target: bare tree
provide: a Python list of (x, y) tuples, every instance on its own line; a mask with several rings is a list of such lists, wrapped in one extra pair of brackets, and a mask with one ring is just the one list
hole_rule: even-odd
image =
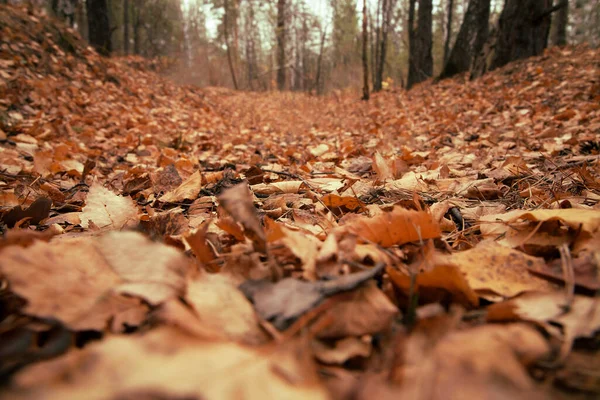
[(278, 0), (277, 5), (277, 26), (276, 30), (277, 44), (277, 86), (280, 91), (285, 89), (286, 77), (286, 71), (285, 62), (286, 58), (285, 49), (286, 41), (285, 28), (285, 18), (286, 0)]
[(129, 0), (123, 0), (123, 50), (125, 55), (129, 55)]
[(362, 15), (363, 19), (362, 24), (362, 53), (363, 75), (363, 93), (362, 100), (368, 101), (370, 96), (369, 91), (369, 82), (368, 59), (368, 54), (367, 45), (368, 37), (367, 4), (367, 0), (363, 0), (363, 11)]
[(230, 9), (228, 0), (224, 0), (223, 30), (225, 42), (226, 44), (226, 48), (228, 63), (232, 79), (233, 84), (235, 89), (238, 90), (238, 85), (236, 77), (235, 68), (233, 62), (232, 54), (229, 35), (229, 19), (231, 10)]
[(454, 0), (448, 0), (447, 7), (447, 18), (446, 35), (444, 44), (444, 48), (443, 61), (445, 66), (449, 56), (450, 44), (452, 32), (453, 15), (454, 7)]
[(373, 90), (379, 92), (382, 88), (383, 77), (388, 43), (388, 36), (391, 24), (392, 13), (395, 8), (396, 2), (395, 0), (383, 0), (381, 14), (382, 12), (381, 23), (381, 36), (378, 45), (379, 50), (377, 52), (375, 80)]

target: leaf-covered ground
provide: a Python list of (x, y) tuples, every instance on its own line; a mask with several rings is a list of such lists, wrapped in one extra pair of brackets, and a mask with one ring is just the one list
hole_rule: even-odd
[(584, 47), (551, 48), (541, 57), (514, 63), (471, 83), (458, 79), (422, 85), (409, 92), (389, 90), (361, 103), (356, 94), (339, 92), (321, 98), (292, 93), (248, 93), (177, 86), (152, 71), (164, 66), (137, 58), (103, 59), (88, 49), (77, 36), (39, 14), (0, 5), (0, 275), (0, 398), (300, 399), (593, 398), (600, 393), (600, 303), (600, 51)]

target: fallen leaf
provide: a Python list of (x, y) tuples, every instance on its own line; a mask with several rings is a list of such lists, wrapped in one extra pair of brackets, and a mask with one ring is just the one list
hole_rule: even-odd
[(342, 300), (335, 303), (332, 307), (327, 309), (314, 324), (319, 325), (319, 320), (328, 321), (325, 327), (317, 332), (317, 337), (322, 338), (340, 338), (350, 336), (359, 337), (365, 335), (372, 335), (385, 330), (390, 327), (393, 318), (399, 314), (397, 307), (386, 297), (384, 293), (373, 284), (367, 284), (355, 290)]
[(160, 328), (152, 331), (141, 337), (135, 336), (110, 337), (99, 343), (92, 344), (81, 351), (73, 352), (62, 358), (35, 366), (18, 375), (10, 393), (15, 398), (79, 399), (84, 398), (104, 399), (111, 398), (192, 398), (233, 400), (242, 398), (327, 399), (326, 392), (316, 383), (316, 375), (310, 361), (297, 357), (302, 353), (289, 343), (266, 351), (255, 350), (232, 343), (209, 342), (191, 337), (171, 328)]
[(1, 215), (0, 221), (4, 222), (9, 228), (15, 226), (20, 220), (26, 219), (31, 225), (37, 225), (49, 215), (52, 204), (52, 200), (46, 197), (38, 197), (27, 209), (23, 209), (19, 204)]
[(185, 288), (185, 278), (188, 268), (188, 262), (182, 254), (168, 246), (152, 242), (139, 233), (131, 232), (113, 232), (94, 239), (85, 238), (65, 239), (48, 243), (37, 241), (25, 250), (18, 246), (10, 246), (1, 250), (0, 271), (7, 280), (12, 291), (27, 301), (24, 312), (40, 317), (54, 316), (75, 330), (103, 330), (109, 319), (113, 317), (114, 305), (112, 297), (121, 294), (139, 297), (154, 306), (172, 297), (182, 294)]
[(166, 193), (158, 199), (159, 201), (167, 203), (180, 203), (186, 200), (193, 200), (197, 198), (200, 191), (202, 187), (202, 178), (200, 172), (196, 171), (188, 178), (176, 188)]
[(479, 296), (492, 300), (498, 300), (497, 296), (506, 297), (511, 297), (525, 291), (547, 291), (555, 289), (554, 285), (529, 273), (528, 269), (544, 268), (545, 263), (543, 259), (530, 256), (519, 251), (498, 244), (492, 241), (483, 241), (474, 248), (466, 251), (454, 253), (448, 258), (449, 262), (458, 266), (464, 274), (469, 285)]
[(89, 229), (90, 223), (102, 229), (123, 229), (126, 225), (138, 223), (138, 211), (133, 201), (130, 197), (122, 197), (117, 195), (104, 187), (100, 183), (95, 183), (90, 188), (86, 200), (86, 204), (79, 216), (82, 226)]
[(385, 247), (439, 237), (441, 233), (439, 226), (428, 212), (410, 210), (399, 207), (394, 207), (392, 211), (382, 213), (372, 218), (362, 217), (357, 218), (335, 230), (338, 234), (351, 233), (371, 242), (373, 242)]
[(319, 304), (327, 297), (356, 288), (361, 284), (377, 275), (383, 268), (383, 263), (369, 270), (345, 276), (329, 281), (307, 282), (291, 278), (284, 279), (276, 283), (272, 283), (264, 280), (257, 281), (249, 280), (240, 285), (240, 289), (253, 304), (257, 313), (264, 319), (272, 323), (278, 329), (285, 329), (299, 317)]
[(229, 215), (233, 217), (235, 221), (241, 224), (244, 228), (244, 232), (252, 241), (256, 250), (263, 253), (266, 252), (266, 239), (264, 231), (253, 204), (251, 193), (245, 184), (240, 184), (224, 191), (218, 198), (220, 203)]

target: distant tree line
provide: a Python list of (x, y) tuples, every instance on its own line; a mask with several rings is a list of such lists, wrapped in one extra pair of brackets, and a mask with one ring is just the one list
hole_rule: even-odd
[(587, 41), (593, 46), (600, 45), (600, 11), (596, 0), (326, 0), (308, 2), (303, 0), (46, 0), (51, 11), (79, 31), (100, 54), (138, 55), (149, 57), (168, 55), (181, 58), (177, 76), (186, 82), (204, 85), (227, 86), (245, 90), (288, 90), (318, 93), (348, 87), (363, 87), (363, 98), (368, 98), (371, 91), (379, 91), (391, 84), (407, 88), (432, 77), (443, 79), (463, 72), (475, 77), (514, 60), (541, 54), (548, 45), (562, 45)]

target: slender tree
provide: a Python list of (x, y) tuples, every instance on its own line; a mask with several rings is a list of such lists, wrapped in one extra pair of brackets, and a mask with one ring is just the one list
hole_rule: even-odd
[(381, 33), (381, 39), (379, 45), (379, 50), (377, 53), (376, 68), (377, 68), (375, 76), (376, 77), (373, 90), (379, 92), (382, 88), (383, 76), (387, 52), (388, 40), (388, 36), (391, 24), (392, 15), (396, 4), (395, 0), (383, 0), (382, 6)]
[(125, 55), (129, 55), (129, 0), (123, 0), (123, 50)]
[(502, 66), (512, 61), (541, 54), (546, 47), (550, 28), (552, 8), (552, 0), (506, 0), (498, 24), (498, 34), (495, 52), (490, 68), (494, 69)]
[(229, 35), (229, 18), (231, 10), (230, 9), (228, 0), (224, 0), (223, 28), (224, 37), (226, 45), (226, 50), (228, 63), (233, 84), (235, 89), (238, 90), (238, 86), (235, 69), (233, 61), (232, 53)]
[(367, 4), (367, 0), (363, 0), (363, 11), (362, 15), (363, 19), (362, 24), (362, 53), (363, 75), (363, 93), (362, 100), (368, 101), (370, 97), (369, 88), (369, 82), (368, 59), (368, 45), (367, 47), (368, 39)]
[(468, 71), (474, 58), (482, 49), (488, 37), (489, 29), (489, 17), (491, 4), (491, 0), (470, 0), (459, 32), (452, 50), (439, 78), (443, 79), (462, 72)]
[(446, 35), (444, 45), (444, 52), (443, 57), (444, 65), (448, 60), (450, 49), (450, 45), (452, 33), (453, 14), (454, 10), (454, 0), (448, 0), (447, 7), (447, 16)]
[(285, 29), (286, 31), (285, 19), (286, 0), (278, 0), (277, 5), (277, 26), (276, 30), (277, 44), (277, 86), (280, 91), (285, 90), (286, 78), (286, 68), (285, 64), (286, 58), (285, 50), (286, 40)]
[(321, 82), (322, 68), (322, 61), (326, 38), (327, 36), (327, 27), (322, 29), (321, 34), (320, 47), (318, 56), (317, 61), (316, 72), (315, 85), (317, 94), (322, 94), (323, 90), (323, 86)]

